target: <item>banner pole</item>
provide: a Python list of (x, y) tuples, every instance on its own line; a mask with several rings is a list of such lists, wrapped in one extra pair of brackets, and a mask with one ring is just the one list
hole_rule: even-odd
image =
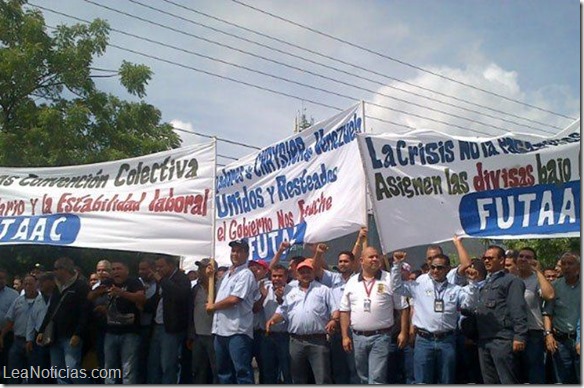
[[(369, 225), (368, 220), (368, 212), (367, 208), (368, 200), (367, 201), (368, 195), (368, 188), (367, 179), (364, 180), (365, 188), (365, 207), (364, 205), (365, 211), (365, 223), (367, 228), (367, 230)], [(361, 100), (362, 119), (363, 127), (363, 133), (367, 132), (366, 122), (365, 111), (365, 101)], [(366, 236), (365, 238), (362, 245), (362, 250), (366, 248), (368, 245), (368, 239)], [(363, 167), (366, 172), (364, 165)]]
[(210, 264), (213, 269), (213, 276), (208, 279), (208, 303), (214, 303), (215, 297), (215, 254), (216, 222), (216, 204), (215, 200), (216, 194), (216, 185), (217, 163), (217, 138), (213, 135), (212, 140), (214, 153), (213, 164), (214, 165), (213, 172), (213, 182), (212, 187), (211, 206), (212, 222), (211, 251)]

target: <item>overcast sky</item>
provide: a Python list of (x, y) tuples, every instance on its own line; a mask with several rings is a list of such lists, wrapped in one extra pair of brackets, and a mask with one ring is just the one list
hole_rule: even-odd
[[(231, 0), (196, 1), (94, 0), (74, 0), (46, 1), (34, 0), (29, 3), (87, 20), (104, 18), (112, 27), (110, 44), (158, 58), (154, 59), (113, 47), (95, 61), (95, 68), (117, 70), (123, 59), (148, 65), (154, 72), (145, 100), (161, 110), (163, 120), (181, 128), (261, 147), (267, 146), (292, 134), (295, 117), (302, 111), (317, 121), (329, 117), (361, 100), (366, 101), (366, 130), (374, 132), (402, 132), (412, 128), (433, 129), (472, 136), (516, 132), (544, 134), (559, 131), (580, 115), (580, 3), (573, 0), (455, 1), (413, 0), (347, 1), (343, 0), (241, 1), (258, 9), (253, 9)], [(218, 154), (235, 157), (251, 153), (252, 149), (218, 142)], [(131, 100), (115, 78), (98, 80), (100, 88)], [(77, 23), (74, 19), (43, 10), (48, 26)], [(184, 146), (208, 140), (180, 132)], [(323, 34), (294, 25), (267, 13), (304, 25)], [(155, 44), (114, 30), (161, 42)], [(542, 110), (519, 104), (513, 100), (536, 106)], [(507, 98), (486, 93), (476, 88), (487, 90)], [(269, 89), (289, 96), (273, 93), (256, 87)], [(219, 163), (229, 163), (229, 159), (221, 157)], [(248, 84), (237, 83), (217, 76), (229, 78)], [(293, 81), (288, 82), (258, 72)], [(430, 73), (462, 82), (457, 83)], [(225, 32), (228, 36), (200, 24)], [(250, 41), (279, 50), (274, 51)]]

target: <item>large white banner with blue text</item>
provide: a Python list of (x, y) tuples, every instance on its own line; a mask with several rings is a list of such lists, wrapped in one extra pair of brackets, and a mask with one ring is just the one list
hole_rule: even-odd
[(228, 243), (234, 239), (248, 238), (250, 245), (250, 259), (271, 260), (283, 240), (295, 243), (326, 241), (355, 231), (366, 224), (366, 184), (356, 139), (357, 134), (363, 131), (363, 118), (360, 104), (351, 108), (266, 148), (218, 170), (216, 204), (217, 210), (216, 233), (216, 260), (223, 265), (230, 265), (230, 250)]
[(215, 142), (172, 150), (135, 158), (88, 165), (48, 168), (0, 168), (0, 244), (42, 244), (163, 253), (174, 255), (208, 257), (212, 254), (213, 181), (215, 166)]
[(452, 137), (447, 134), (421, 130), (399, 135), (384, 134), (378, 135), (362, 134), (357, 137), (363, 160), (382, 246), (385, 251), (450, 240), (455, 233), (468, 237), (502, 239), (568, 237), (580, 237), (580, 121), (578, 120), (556, 136), (547, 138), (530, 135), (510, 135), (493, 138), (474, 138)]

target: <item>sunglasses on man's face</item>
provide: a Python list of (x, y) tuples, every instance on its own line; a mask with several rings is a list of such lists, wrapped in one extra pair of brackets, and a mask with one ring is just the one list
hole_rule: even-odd
[(432, 270), (438, 270), (440, 271), (445, 269), (447, 267), (445, 266), (435, 265), (431, 265), (430, 268)]

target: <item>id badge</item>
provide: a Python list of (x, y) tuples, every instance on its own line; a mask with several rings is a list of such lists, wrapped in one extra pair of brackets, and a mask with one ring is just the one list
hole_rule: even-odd
[(370, 312), (371, 310), (371, 300), (369, 298), (365, 298), (367, 299), (364, 299), (364, 312)]
[(444, 311), (444, 301), (442, 300), (437, 300), (437, 298), (434, 302), (434, 311), (439, 313), (443, 313)]

